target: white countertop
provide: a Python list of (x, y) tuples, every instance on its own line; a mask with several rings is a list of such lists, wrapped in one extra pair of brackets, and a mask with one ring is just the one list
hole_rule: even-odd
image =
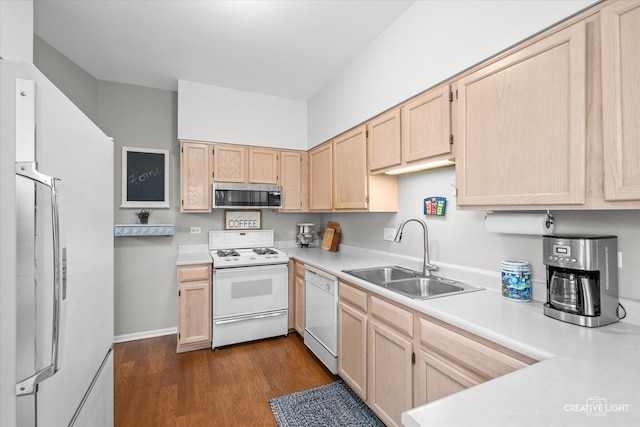
[(207, 244), (199, 244), (197, 245), (178, 245), (178, 254), (176, 262), (178, 266), (184, 265), (207, 264), (212, 264), (212, 259), (209, 252)]
[[(406, 297), (346, 274), (342, 270), (385, 265), (399, 265), (416, 269), (415, 260), (371, 251), (373, 255), (348, 249), (334, 252), (298, 247), (283, 249), (292, 257), (326, 271), (371, 291), (541, 361), (534, 365), (445, 398), (405, 412), (401, 420), (406, 427), (429, 426), (524, 426), (528, 425), (561, 426), (633, 426), (640, 425), (640, 326), (629, 322), (619, 322), (599, 328), (586, 328), (561, 322), (544, 316), (541, 302), (521, 303), (505, 300), (497, 290), (483, 281), (492, 279), (480, 278), (477, 284), (466, 278), (466, 283), (489, 288), (482, 291), (425, 300), (417, 300)], [(599, 409), (599, 413), (588, 413), (589, 408)]]

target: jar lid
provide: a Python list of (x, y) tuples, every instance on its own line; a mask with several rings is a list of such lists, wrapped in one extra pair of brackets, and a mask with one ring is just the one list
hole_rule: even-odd
[(502, 266), (515, 267), (530, 267), (530, 266), (529, 262), (520, 260), (504, 260), (500, 262)]

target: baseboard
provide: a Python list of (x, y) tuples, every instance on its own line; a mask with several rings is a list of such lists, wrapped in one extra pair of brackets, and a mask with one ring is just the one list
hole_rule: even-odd
[(162, 329), (135, 333), (120, 335), (114, 337), (114, 343), (118, 343), (131, 341), (162, 336), (169, 335), (177, 333), (177, 327)]

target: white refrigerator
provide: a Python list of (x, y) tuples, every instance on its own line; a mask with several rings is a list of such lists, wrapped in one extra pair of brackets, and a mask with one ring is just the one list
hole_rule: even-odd
[(114, 193), (113, 142), (44, 76), (33, 65), (0, 60), (0, 426), (54, 427), (75, 425), (96, 427), (113, 425), (113, 229)]

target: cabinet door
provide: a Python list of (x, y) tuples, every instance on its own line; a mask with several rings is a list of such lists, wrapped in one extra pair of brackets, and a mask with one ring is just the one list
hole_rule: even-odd
[(367, 337), (367, 318), (366, 314), (357, 310), (340, 301), (338, 311), (338, 373), (343, 380), (364, 400), (366, 400), (366, 378), (367, 366), (366, 362), (367, 348), (366, 335)]
[(474, 376), (460, 369), (456, 369), (455, 365), (445, 362), (444, 360), (421, 349), (418, 353), (416, 371), (416, 383), (415, 406), (419, 406), (450, 395), (466, 389), (482, 382), (480, 378)]
[(277, 184), (278, 180), (279, 151), (269, 149), (249, 148), (249, 183), (266, 184)]
[(207, 343), (211, 341), (211, 314), (210, 281), (202, 281), (198, 282), (188, 282), (180, 284), (179, 289), (179, 309), (178, 332), (178, 351), (181, 347), (201, 343)]
[(474, 72), (458, 81), (458, 122), (456, 138), (459, 144), (456, 152), (457, 160), (458, 206), (486, 206), (580, 204), (585, 203), (586, 89), (586, 31), (584, 22), (579, 22)]
[(305, 281), (303, 277), (296, 276), (295, 280), (296, 284), (295, 289), (295, 330), (304, 338), (305, 316)]
[(636, 1), (619, 1), (603, 9), (601, 15), (603, 115), (603, 129), (605, 181), (605, 200), (640, 200), (640, 47), (640, 3)]
[(226, 182), (245, 183), (245, 147), (219, 144), (220, 145), (215, 145), (214, 156), (214, 180), (217, 182)]
[(181, 212), (211, 212), (211, 186), (212, 166), (211, 161), (212, 145), (200, 143), (182, 142), (180, 155), (181, 197)]
[(401, 426), (401, 414), (412, 407), (412, 345), (411, 341), (372, 319), (369, 323), (368, 349), (369, 381), (368, 394), (368, 402), (371, 408), (384, 423), (389, 426)]
[(332, 203), (332, 192), (333, 184), (332, 179), (333, 175), (332, 172), (333, 152), (331, 143), (327, 143), (309, 152), (310, 184), (310, 210), (331, 210), (333, 206)]
[(334, 181), (334, 187), (335, 209), (366, 209), (368, 204), (367, 185), (368, 173), (366, 159), (366, 126), (363, 125), (336, 138), (333, 143)]
[(303, 193), (306, 192), (303, 184), (307, 182), (303, 175), (303, 156), (306, 156), (306, 153), (298, 152), (288, 152), (284, 151), (280, 153), (280, 182), (283, 188), (283, 199), (282, 210), (292, 210), (296, 211), (303, 210)]
[(396, 108), (373, 119), (367, 125), (368, 165), (368, 170), (373, 171), (399, 165), (402, 161), (400, 114), (400, 109)]
[(451, 132), (450, 89), (448, 85), (422, 94), (406, 104), (402, 108), (402, 126), (403, 160), (408, 163), (426, 159), (451, 152), (450, 136)]

